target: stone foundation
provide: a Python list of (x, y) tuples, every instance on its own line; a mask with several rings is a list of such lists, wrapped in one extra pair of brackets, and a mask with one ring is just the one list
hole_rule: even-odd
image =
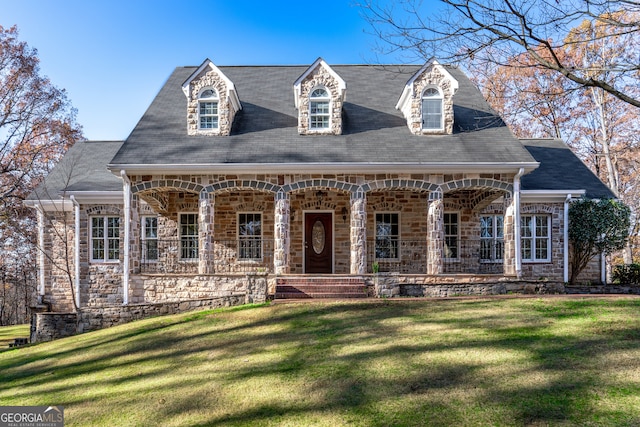
[(477, 276), (471, 275), (464, 277), (459, 275), (455, 276), (438, 276), (404, 275), (389, 273), (384, 273), (365, 277), (365, 282), (370, 290), (369, 294), (381, 298), (404, 297), (446, 297), (476, 295), (531, 294), (565, 294), (565, 285), (561, 283), (544, 281), (526, 281), (500, 276)]

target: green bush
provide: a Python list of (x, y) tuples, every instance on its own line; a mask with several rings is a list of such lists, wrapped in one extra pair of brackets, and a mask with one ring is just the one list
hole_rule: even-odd
[(613, 279), (616, 283), (629, 284), (640, 284), (640, 264), (635, 263), (633, 264), (615, 265), (613, 273)]

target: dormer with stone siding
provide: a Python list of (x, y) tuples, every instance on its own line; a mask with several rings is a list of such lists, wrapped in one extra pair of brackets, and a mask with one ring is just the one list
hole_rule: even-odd
[(294, 82), (294, 96), (295, 106), (298, 110), (298, 134), (303, 135), (341, 135), (343, 130), (342, 115), (342, 108), (346, 93), (346, 82), (323, 60), (319, 58)]
[(427, 134), (431, 135), (438, 134), (445, 135), (453, 133), (454, 114), (453, 107), (453, 97), (458, 88), (458, 81), (440, 64), (435, 59), (431, 59), (408, 80), (395, 109), (400, 110), (405, 118), (411, 133), (418, 135)]
[(218, 136), (225, 136), (230, 135), (233, 122), (235, 115), (242, 107), (234, 85), (208, 58), (182, 85), (182, 89), (187, 98), (187, 129), (188, 135)]

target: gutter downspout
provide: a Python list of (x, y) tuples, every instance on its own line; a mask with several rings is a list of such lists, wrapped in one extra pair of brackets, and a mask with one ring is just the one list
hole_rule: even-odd
[(38, 287), (38, 303), (42, 303), (42, 300), (45, 294), (45, 256), (44, 252), (45, 246), (44, 238), (45, 240), (44, 223), (45, 220), (43, 208), (39, 204), (36, 208), (37, 215), (38, 231), (38, 244), (39, 248), (38, 255), (39, 282)]
[(80, 206), (73, 195), (69, 196), (73, 204), (74, 208), (75, 236), (74, 237), (74, 277), (75, 293), (76, 305), (79, 309), (80, 305)]
[(125, 240), (124, 249), (123, 276), (123, 305), (129, 305), (129, 281), (130, 249), (130, 225), (131, 215), (130, 211), (131, 203), (131, 198), (130, 193), (131, 187), (131, 183), (126, 174), (125, 170), (121, 170), (120, 174), (123, 180), (124, 213), (124, 242)]
[(569, 280), (569, 230), (568, 232), (569, 224), (569, 204), (572, 198), (572, 194), (568, 193), (564, 203), (564, 231), (563, 242), (564, 240), (563, 249), (564, 254), (563, 265), (563, 280), (566, 284)]
[(524, 174), (524, 168), (520, 168), (518, 172), (514, 177), (514, 201), (515, 215), (514, 222), (515, 258), (515, 263), (516, 275), (519, 280), (522, 276), (522, 257), (521, 250), (520, 215), (521, 208), (520, 205), (520, 188), (521, 184), (520, 179)]

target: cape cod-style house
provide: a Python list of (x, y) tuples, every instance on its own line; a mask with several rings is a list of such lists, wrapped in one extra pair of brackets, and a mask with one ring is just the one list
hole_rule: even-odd
[[(431, 60), (422, 66), (374, 65), (330, 65), (320, 58), (309, 66), (217, 66), (208, 59), (200, 67), (176, 67), (126, 141), (85, 141), (76, 143), (27, 203), (37, 209), (40, 227), (39, 294), (52, 311), (70, 311), (75, 306), (86, 308), (183, 301), (245, 293), (248, 301), (274, 297), (331, 296), (355, 294), (375, 296), (426, 295), (517, 291), (534, 282), (562, 284), (568, 280), (568, 203), (573, 199), (614, 197), (608, 189), (560, 140), (518, 140), (485, 101), (479, 91), (459, 69)], [(603, 264), (596, 258), (582, 279), (598, 283), (603, 276)]]

